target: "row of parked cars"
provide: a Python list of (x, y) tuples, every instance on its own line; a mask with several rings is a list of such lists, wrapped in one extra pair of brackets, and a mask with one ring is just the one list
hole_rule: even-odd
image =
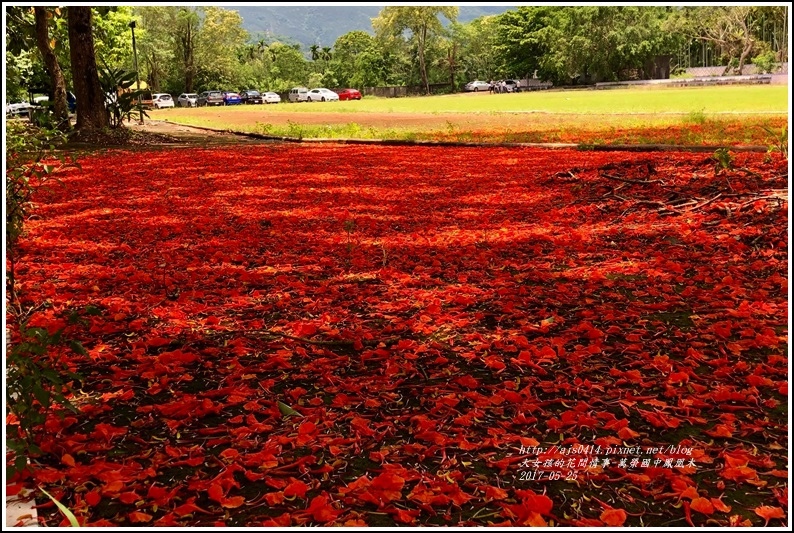
[[(153, 93), (151, 107), (158, 109), (169, 107), (193, 107), (216, 106), (247, 104), (263, 104), (280, 103), (282, 100), (278, 93), (272, 92), (261, 93), (256, 90), (247, 90), (239, 93), (228, 91), (205, 91), (199, 94), (195, 93), (183, 93), (178, 96), (175, 103), (169, 94)], [(323, 88), (310, 89), (303, 87), (295, 87), (288, 94), (288, 102), (316, 102), (347, 100), (359, 100), (363, 97), (357, 89), (346, 89), (336, 92)]]
[(182, 93), (177, 99), (177, 104), (181, 107), (196, 107), (247, 104), (263, 104), (278, 103), (282, 101), (278, 93), (270, 92), (261, 93), (255, 90), (247, 90), (240, 93), (228, 91), (205, 91), (200, 94), (192, 93)]
[[(201, 93), (182, 93), (175, 100), (169, 93), (143, 93), (141, 103), (146, 108), (160, 109), (177, 107), (197, 107), (248, 104), (263, 104), (280, 103), (282, 100), (278, 93), (272, 92), (261, 93), (256, 90), (247, 90), (239, 93), (228, 91), (205, 91)], [(288, 102), (318, 102), (348, 100), (361, 100), (362, 96), (359, 90), (349, 88), (335, 92), (325, 88), (309, 89), (305, 87), (295, 87), (288, 92)], [(26, 114), (31, 105), (25, 102), (6, 105), (6, 115), (13, 115)], [(76, 99), (72, 93), (68, 92), (68, 102), (70, 111), (74, 112), (76, 105)], [(48, 97), (37, 97), (32, 105), (40, 105)], [(108, 99), (115, 98), (115, 95), (109, 95)]]
[(309, 89), (305, 87), (294, 87), (288, 94), (288, 100), (291, 102), (339, 101), (350, 100), (361, 100), (362, 96), (359, 90), (349, 88), (341, 90), (337, 92), (332, 91), (326, 88), (321, 88)]

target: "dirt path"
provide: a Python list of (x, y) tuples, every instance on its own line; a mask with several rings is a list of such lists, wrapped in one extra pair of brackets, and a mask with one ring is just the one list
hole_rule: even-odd
[(171, 138), (174, 142), (164, 143), (170, 145), (204, 145), (247, 144), (259, 144), (273, 142), (268, 140), (252, 138), (247, 136), (224, 132), (217, 132), (189, 126), (175, 124), (161, 120), (145, 119), (143, 126), (134, 121), (125, 125), (133, 131), (151, 133)]

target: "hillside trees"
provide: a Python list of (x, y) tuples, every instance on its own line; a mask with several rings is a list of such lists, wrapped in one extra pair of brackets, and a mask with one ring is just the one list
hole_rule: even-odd
[(381, 10), (378, 17), (371, 20), (377, 36), (382, 39), (394, 38), (402, 39), (407, 30), (410, 34), (407, 38), (415, 48), (419, 66), (422, 84), (426, 93), (430, 94), (426, 54), (428, 46), (433, 39), (442, 33), (443, 27), (438, 16), (442, 16), (453, 22), (456, 20), (459, 10), (457, 6), (388, 6)]
[(242, 27), (242, 20), (237, 12), (212, 6), (196, 8), (169, 6), (141, 6), (134, 9), (140, 20), (139, 48), (142, 59), (141, 67), (143, 76), (155, 91), (166, 90), (176, 93), (197, 91), (201, 88), (214, 88), (237, 85), (241, 81), (242, 73), (240, 51), (244, 49), (248, 35)]

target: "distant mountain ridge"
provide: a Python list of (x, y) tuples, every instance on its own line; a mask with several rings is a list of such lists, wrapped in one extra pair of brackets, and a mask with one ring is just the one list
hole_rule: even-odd
[[(300, 43), (306, 48), (315, 44), (325, 47), (332, 47), (338, 37), (351, 31), (360, 30), (372, 33), (371, 19), (377, 16), (384, 6), (359, 5), (353, 6), (296, 6), (223, 6), (227, 9), (238, 11), (243, 19), (243, 27), (253, 36), (265, 33), (271, 36), (286, 37)], [(460, 6), (458, 22), (468, 22), (481, 16), (500, 14), (512, 8), (511, 6), (484, 6)]]

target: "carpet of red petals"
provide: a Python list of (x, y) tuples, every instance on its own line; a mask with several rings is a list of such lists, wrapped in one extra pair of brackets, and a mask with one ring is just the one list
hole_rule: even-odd
[[(40, 445), (45, 453), (30, 478), (70, 508), (84, 524), (100, 526), (491, 525), (781, 525), (787, 521), (787, 222), (787, 162), (776, 155), (736, 154), (733, 169), (717, 171), (710, 155), (685, 153), (645, 154), (517, 149), (275, 144), (234, 148), (115, 152), (83, 157), (80, 168), (61, 173), (62, 184), (40, 194), (18, 271), (22, 299), (52, 304), (35, 315), (32, 323), (66, 331), (86, 347), (88, 356), (67, 358), (86, 383), (75, 399), (82, 413), (49, 418)], [(649, 459), (649, 463), (619, 466), (619, 459)], [(82, 314), (83, 324), (69, 325), (68, 312)], [(280, 401), (303, 415), (282, 416)], [(42, 506), (51, 526), (63, 518)]]

